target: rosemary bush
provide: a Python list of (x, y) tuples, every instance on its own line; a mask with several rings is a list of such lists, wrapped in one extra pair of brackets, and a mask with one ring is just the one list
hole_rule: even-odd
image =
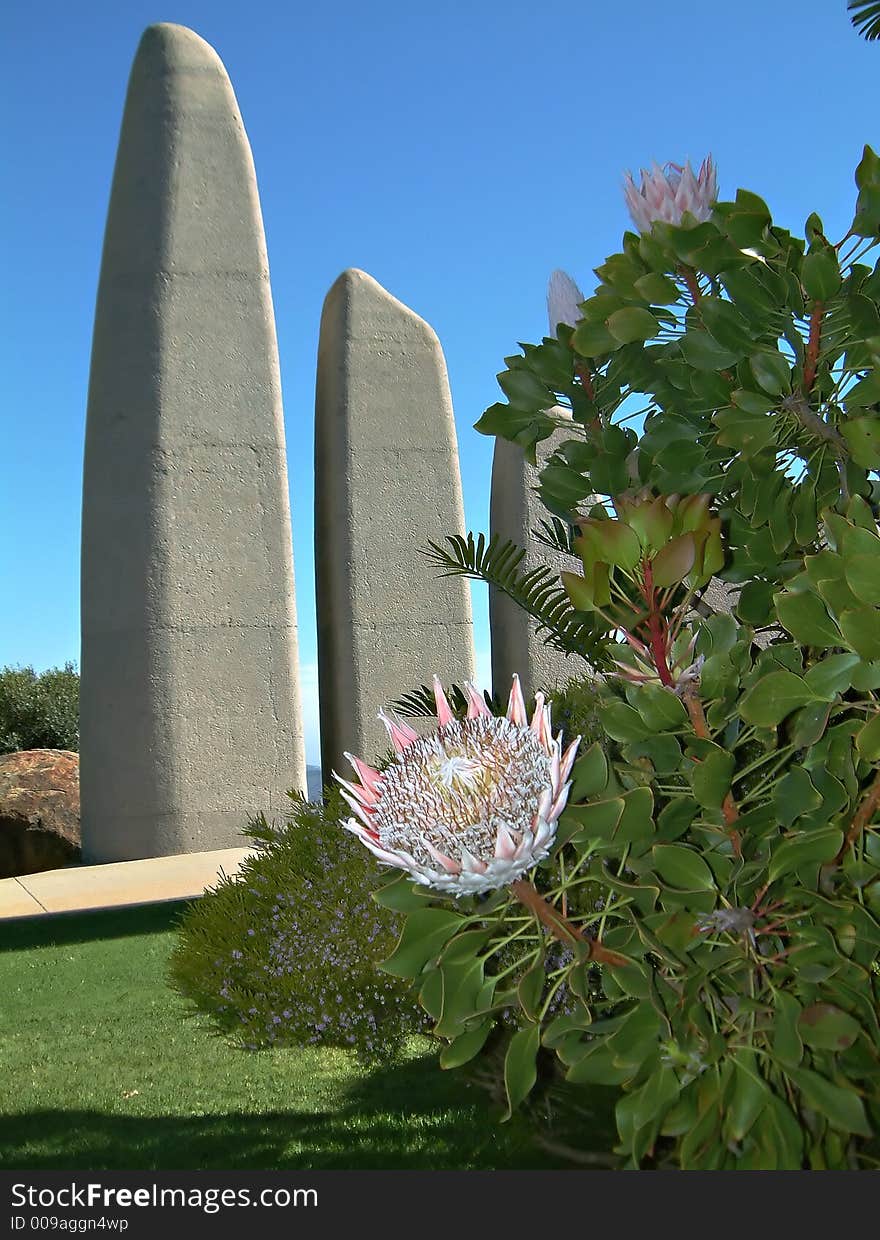
[(378, 906), (369, 896), (376, 883), (376, 869), (351, 837), (340, 831), (337, 824), (342, 805), (338, 792), (328, 788), (327, 804), (308, 803), (298, 794), (292, 794), (291, 820), (283, 830), (272, 829), (262, 816), (252, 821), (247, 833), (258, 847), (234, 879), (226, 878), (187, 909), (170, 965), (170, 982), (214, 1028), (235, 1043), (252, 1050), (280, 1046), (324, 1045), (351, 1049), (365, 1059), (392, 1057), (408, 1035), (424, 1030), (424, 1018), (402, 982), (378, 970), (375, 963), (391, 949), (399, 931), (399, 918)]

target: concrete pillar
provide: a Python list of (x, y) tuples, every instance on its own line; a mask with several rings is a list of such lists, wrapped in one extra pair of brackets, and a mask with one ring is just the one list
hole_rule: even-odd
[(252, 156), (231, 84), (215, 51), (191, 30), (164, 22), (146, 29), (132, 66), (112, 187), (96, 309), (85, 446), (82, 548), (81, 789), (83, 854), (88, 861), (111, 861), (207, 850), (239, 844), (249, 814), (284, 815), (288, 788), (305, 788), (290, 515), (278, 358), (266, 249)]
[[(490, 534), (510, 540), (527, 550), (518, 570), (522, 573), (544, 564), (558, 573), (563, 569), (579, 572), (580, 560), (557, 553), (534, 539), (532, 531), (551, 518), (533, 489), (539, 485), (539, 471), (560, 443), (573, 437), (571, 432), (557, 430), (551, 437), (537, 445), (537, 468), (526, 462), (521, 446), (498, 437), (495, 441), (490, 491)], [(519, 673), (527, 701), (539, 688), (552, 697), (554, 688), (572, 679), (581, 679), (590, 673), (588, 665), (580, 656), (568, 656), (545, 643), (546, 630), (539, 634), (537, 622), (501, 591), (490, 585), (489, 594), (492, 675), (494, 692), (507, 695), (513, 672)]]
[(472, 616), (468, 583), (462, 578), (442, 578), (421, 553), (430, 540), (442, 545), (446, 534), (464, 533), (464, 514), (454, 421), (444, 358), (434, 331), (363, 271), (348, 270), (332, 285), (323, 308), (319, 347), (316, 404), (315, 484), (316, 496), (315, 537), (322, 764), (325, 781), (333, 769), (344, 775), (349, 769), (344, 750), (374, 761), (390, 747), (376, 710), (438, 675), (447, 685), (475, 675)]

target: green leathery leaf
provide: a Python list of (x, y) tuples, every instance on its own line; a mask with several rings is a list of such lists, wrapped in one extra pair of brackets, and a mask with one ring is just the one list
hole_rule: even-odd
[(698, 811), (697, 801), (689, 797), (683, 796), (671, 800), (663, 809), (657, 819), (657, 833), (659, 838), (665, 842), (669, 842), (679, 838), (686, 832)]
[(617, 1086), (628, 1080), (632, 1074), (632, 1069), (627, 1065), (615, 1065), (612, 1054), (606, 1045), (598, 1041), (568, 1068), (565, 1079), (572, 1084), (588, 1084), (608, 1086)]
[(711, 870), (697, 851), (678, 844), (658, 844), (652, 848), (653, 865), (660, 878), (675, 888), (685, 891), (714, 890), (715, 883)]
[(822, 796), (814, 787), (807, 772), (801, 767), (794, 767), (777, 782), (773, 792), (774, 805), (779, 824), (787, 830), (797, 818), (811, 810), (817, 809), (822, 803)]
[(847, 643), (865, 660), (872, 661), (880, 658), (880, 613), (877, 609), (866, 607), (842, 611), (839, 619), (840, 629)]
[(608, 761), (600, 744), (597, 740), (586, 751), (577, 758), (572, 771), (572, 786), (569, 796), (569, 804), (575, 804), (585, 798), (596, 796), (606, 788), (608, 780)]
[(398, 912), (408, 913), (424, 908), (427, 899), (431, 899), (433, 895), (426, 887), (412, 883), (408, 877), (402, 875), (383, 887), (371, 893), (374, 901), (382, 907)]
[(871, 762), (877, 761), (880, 757), (880, 713), (877, 713), (865, 723), (856, 736), (855, 744), (861, 758)]
[(746, 722), (761, 727), (772, 727), (777, 725), (794, 710), (816, 700), (815, 696), (804, 679), (789, 671), (779, 670), (765, 675), (745, 694), (740, 704), (739, 713)]
[(666, 305), (674, 303), (679, 299), (680, 293), (676, 283), (659, 273), (649, 272), (635, 280), (633, 287), (636, 293), (647, 301), (659, 305)]
[(752, 1051), (741, 1047), (732, 1057), (734, 1067), (731, 1093), (727, 1101), (724, 1120), (724, 1128), (733, 1140), (742, 1141), (769, 1100), (771, 1091), (760, 1075), (756, 1054)]
[(809, 688), (817, 697), (830, 701), (851, 686), (853, 670), (860, 664), (859, 656), (851, 653), (831, 654), (814, 665), (806, 672), (804, 679)]
[(798, 1030), (803, 1043), (815, 1049), (827, 1049), (839, 1052), (846, 1049), (854, 1043), (861, 1031), (858, 1021), (846, 1012), (831, 1004), (825, 1003), (814, 1003), (802, 1010), (798, 1020)]
[(604, 323), (585, 320), (578, 325), (572, 337), (572, 346), (580, 355), (591, 358), (615, 351), (619, 346), (619, 342), (610, 333)]
[(636, 710), (619, 700), (614, 700), (598, 708), (600, 723), (604, 731), (614, 740), (621, 742), (629, 742), (645, 739), (650, 735), (650, 731)]
[(440, 1067), (445, 1070), (457, 1068), (472, 1060), (482, 1049), (494, 1026), (494, 1020), (488, 1019), (455, 1037), (441, 1052), (439, 1058)]
[(845, 567), (847, 584), (853, 593), (861, 602), (871, 605), (880, 605), (880, 558), (873, 555), (856, 554), (846, 556)]
[(641, 545), (635, 531), (621, 521), (587, 519), (581, 525), (583, 543), (592, 553), (597, 560), (625, 569), (632, 569), (638, 564), (642, 556)]
[(699, 302), (699, 313), (705, 327), (716, 342), (723, 348), (742, 356), (754, 346), (754, 334), (747, 320), (730, 302), (714, 296), (704, 296)]
[(624, 812), (624, 801), (620, 797), (596, 801), (584, 805), (568, 805), (563, 812), (562, 819), (566, 821), (573, 820), (579, 824), (578, 834), (587, 839), (611, 839)]
[(750, 360), (751, 370), (758, 385), (766, 392), (772, 395), (780, 395), (789, 391), (791, 387), (791, 368), (785, 357), (778, 352), (761, 352), (753, 354)]
[(841, 276), (838, 262), (832, 251), (828, 247), (808, 254), (804, 257), (801, 268), (801, 279), (806, 295), (815, 301), (829, 301), (841, 287)]
[(511, 404), (520, 408), (540, 410), (546, 409), (550, 394), (547, 387), (529, 370), (519, 368), (500, 372), (496, 377), (499, 385)]
[(384, 971), (397, 976), (408, 978), (418, 977), (428, 963), (439, 955), (443, 947), (462, 925), (464, 919), (460, 914), (444, 909), (427, 908), (412, 912), (407, 918), (397, 945), (392, 955), (378, 966)]
[(846, 441), (854, 462), (863, 468), (872, 470), (880, 468), (880, 416), (863, 416), (854, 418), (849, 418), (840, 423), (839, 430)]
[(517, 989), (520, 1004), (529, 1020), (536, 1020), (546, 980), (546, 971), (544, 955), (542, 951), (531, 966), (525, 971), (520, 980)]
[(536, 1059), (540, 1043), (540, 1025), (532, 1024), (515, 1032), (505, 1054), (504, 1071), (504, 1079), (508, 1106), (502, 1122), (509, 1120), (514, 1112), (531, 1091), (537, 1079)]
[(686, 710), (680, 698), (671, 690), (659, 685), (647, 684), (640, 688), (635, 698), (634, 705), (645, 724), (652, 732), (676, 731), (686, 725), (688, 718)]
[(795, 593), (783, 592), (774, 596), (778, 618), (783, 627), (794, 636), (797, 641), (805, 645), (823, 648), (841, 645), (841, 637), (821, 600), (812, 593)]
[(727, 369), (734, 365), (739, 359), (740, 354), (722, 346), (707, 332), (689, 328), (681, 338), (680, 343), (681, 352), (686, 362), (697, 370), (716, 371)]
[(778, 844), (772, 855), (768, 870), (768, 881), (772, 882), (786, 874), (805, 866), (817, 863), (823, 864), (831, 861), (836, 857), (842, 846), (844, 837), (842, 831), (832, 826), (803, 832), (788, 837)]
[(693, 534), (686, 533), (672, 540), (663, 547), (653, 559), (653, 580), (656, 587), (661, 589), (680, 583), (686, 577), (693, 567), (696, 556), (696, 544)]
[(694, 797), (701, 806), (708, 808), (719, 808), (729, 791), (735, 766), (735, 756), (715, 744), (694, 766), (690, 773), (690, 782)]
[(656, 335), (659, 329), (659, 323), (653, 314), (643, 307), (627, 306), (612, 313), (607, 319), (605, 325), (613, 338), (620, 344), (645, 341)]
[(803, 1056), (803, 1045), (796, 1025), (801, 1012), (801, 1004), (791, 995), (781, 991), (776, 994), (774, 1006), (774, 1029), (772, 1046), (775, 1057), (787, 1067), (797, 1067)]
[(861, 1098), (852, 1090), (833, 1084), (818, 1073), (807, 1068), (789, 1069), (789, 1075), (802, 1094), (808, 1106), (824, 1115), (835, 1129), (869, 1138), (872, 1132)]

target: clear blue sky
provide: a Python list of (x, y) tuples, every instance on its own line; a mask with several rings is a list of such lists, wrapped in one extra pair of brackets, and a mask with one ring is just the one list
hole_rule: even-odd
[[(209, 0), (160, 6), (133, 0), (17, 2), (5, 10), (0, 58), (5, 136), (3, 205), (2, 394), (0, 452), (0, 664), (51, 666), (79, 660), (79, 553), (82, 457), (91, 331), (105, 216), (129, 69), (142, 29), (158, 20), (188, 25), (215, 47), (229, 72), (253, 149), (268, 243), (284, 391), (309, 759), (317, 760), (311, 446), (317, 337), (323, 295), (344, 267), (361, 267), (433, 325), (445, 349), (456, 416), (468, 528), (486, 530), (492, 442), (471, 429), (485, 407), (499, 398), (494, 376), (519, 340), (536, 341), (546, 332), (545, 289), (550, 270), (561, 265), (591, 293), (594, 267), (617, 248), (628, 221), (620, 192), (624, 169), (714, 153), (722, 198), (743, 186), (763, 194), (779, 222), (797, 232), (813, 208), (823, 216), (830, 236), (846, 230), (854, 202), (852, 174), (865, 141), (880, 147), (880, 46), (865, 43), (851, 27), (844, 0), (628, 1), (446, 0), (425, 6), (399, 0), (337, 0), (333, 3)], [(477, 590), (475, 615), (481, 668), (489, 667), (485, 597)]]

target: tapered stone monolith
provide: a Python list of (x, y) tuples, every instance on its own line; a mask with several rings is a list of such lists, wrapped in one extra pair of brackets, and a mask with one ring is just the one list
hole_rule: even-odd
[(456, 436), (444, 357), (435, 333), (426, 323), (362, 271), (348, 270), (335, 282), (325, 301), (321, 323), (317, 376), (315, 468), (316, 509), (315, 534), (322, 766), (326, 779), (333, 768), (341, 774), (349, 770), (345, 750), (373, 761), (391, 746), (376, 711), (439, 674), (446, 685), (474, 677), (473, 625), (468, 584), (463, 578), (443, 578), (421, 553), (431, 541), (443, 545), (445, 535), (464, 533), (464, 515)]
[[(555, 552), (535, 540), (532, 532), (551, 518), (533, 488), (538, 486), (540, 471), (549, 455), (572, 434), (558, 429), (551, 437), (537, 445), (537, 468), (528, 463), (520, 446), (499, 437), (495, 439), (490, 496), (490, 533), (526, 549), (526, 556), (517, 569), (521, 573), (545, 564), (557, 573), (562, 570), (579, 571), (579, 560)], [(493, 689), (504, 696), (508, 692), (513, 672), (519, 673), (526, 699), (542, 689), (552, 698), (554, 689), (572, 679), (581, 679), (590, 674), (589, 665), (579, 656), (566, 654), (545, 643), (547, 631), (538, 632), (539, 623), (501, 591), (489, 585), (489, 608)]]
[(215, 849), (239, 844), (249, 814), (283, 815), (287, 788), (305, 788), (290, 517), (278, 357), (266, 249), (252, 156), (231, 84), (218, 55), (198, 35), (181, 26), (160, 23), (144, 31), (131, 72), (108, 214), (96, 310), (85, 444), (82, 550), (81, 796), (83, 854), (89, 861), (110, 861)]

